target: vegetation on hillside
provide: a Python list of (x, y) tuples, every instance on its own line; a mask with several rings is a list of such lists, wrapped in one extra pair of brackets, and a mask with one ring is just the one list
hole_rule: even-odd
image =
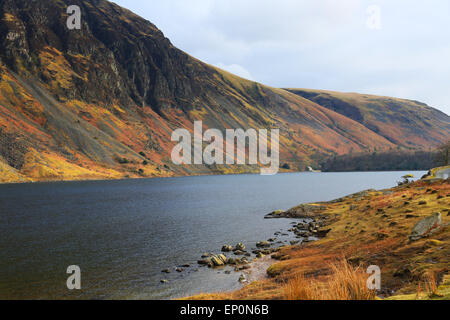
[(322, 171), (329, 172), (371, 171), (397, 171), (420, 170), (425, 171), (431, 167), (441, 165), (436, 162), (437, 152), (417, 151), (391, 151), (387, 152), (378, 152), (359, 154), (351, 154), (336, 156), (328, 159), (321, 164)]
[(362, 115), (362, 119), (299, 94), (246, 80), (204, 63), (175, 48), (156, 26), (127, 10), (105, 0), (76, 0), (83, 13), (82, 30), (66, 29), (67, 7), (75, 3), (71, 0), (53, 0), (31, 1), (0, 0), (0, 164), (14, 174), (0, 175), (0, 182), (23, 182), (22, 176), (33, 181), (45, 180), (134, 178), (160, 176), (254, 172), (259, 169), (254, 166), (177, 166), (172, 163), (170, 157), (174, 143), (170, 140), (173, 130), (183, 128), (193, 132), (193, 121), (202, 120), (205, 128), (228, 129), (280, 129), (280, 161), (285, 171), (301, 171), (307, 166), (318, 167), (320, 161), (335, 154), (361, 153), (376, 149), (380, 152), (401, 147), (420, 150), (448, 141), (450, 117), (418, 102), (373, 96), (365, 100), (360, 98), (352, 100), (351, 109)]

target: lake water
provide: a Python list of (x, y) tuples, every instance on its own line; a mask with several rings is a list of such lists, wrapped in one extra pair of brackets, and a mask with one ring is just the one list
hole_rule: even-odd
[[(196, 262), (205, 251), (219, 253), (222, 245), (244, 242), (248, 248), (254, 247), (256, 242), (273, 237), (274, 232), (288, 229), (291, 222), (287, 219), (263, 220), (264, 215), (278, 209), (288, 209), (301, 203), (330, 200), (369, 188), (381, 189), (394, 186), (404, 172), (379, 172), (375, 173), (296, 173), (271, 176), (247, 175), (191, 177), (112, 181), (40, 183), (33, 184), (0, 185), (0, 299), (165, 299), (205, 292), (226, 291), (239, 288), (239, 273), (226, 274), (222, 271), (198, 267)], [(67, 268), (70, 264), (80, 266), (82, 274), (82, 291), (69, 291), (66, 286)], [(186, 264), (193, 265), (182, 273), (162, 274), (160, 270)], [(170, 280), (165, 284), (159, 283), (163, 279)]]

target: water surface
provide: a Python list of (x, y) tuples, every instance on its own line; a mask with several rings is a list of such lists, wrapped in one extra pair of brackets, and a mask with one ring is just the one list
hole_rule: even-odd
[[(372, 173), (295, 173), (272, 176), (246, 175), (190, 177), (117, 181), (65, 182), (10, 185), (0, 185), (0, 299), (165, 299), (203, 292), (238, 289), (239, 273), (226, 274), (222, 271), (199, 268), (196, 263), (203, 252), (219, 252), (222, 245), (243, 242), (251, 249), (256, 242), (273, 237), (274, 232), (288, 229), (291, 221), (283, 219), (263, 220), (265, 214), (278, 209), (288, 209), (301, 203), (328, 200), (370, 188), (380, 189), (390, 187), (405, 173), (399, 172)], [(69, 265), (79, 265), (82, 271), (82, 290), (73, 292), (66, 288), (66, 270)], [(188, 263), (193, 265), (184, 272), (162, 275), (161, 270)], [(159, 282), (162, 278), (170, 280), (166, 285)]]

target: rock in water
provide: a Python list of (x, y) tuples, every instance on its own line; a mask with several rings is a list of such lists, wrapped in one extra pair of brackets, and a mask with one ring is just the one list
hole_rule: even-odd
[(211, 258), (206, 258), (208, 259), (199, 260), (197, 263), (200, 265), (204, 265), (211, 266), (212, 264)]
[(217, 255), (214, 256), (210, 258), (212, 263), (215, 267), (222, 266), (226, 265), (228, 260), (227, 257), (221, 254)]
[(235, 246), (234, 251), (241, 251), (245, 252), (246, 251), (246, 247), (243, 243), (239, 243)]
[(233, 251), (233, 249), (231, 245), (224, 245), (222, 248), (222, 252), (229, 252)]
[(284, 213), (286, 213), (282, 210), (277, 210), (275, 211), (270, 213), (265, 216), (265, 219), (269, 219), (282, 218), (284, 217)]
[(259, 242), (256, 244), (257, 248), (268, 248), (272, 245), (270, 243), (265, 241), (260, 241), (262, 242)]
[(418, 222), (413, 229), (409, 237), (410, 241), (416, 241), (428, 236), (437, 231), (442, 227), (442, 218), (441, 213), (435, 213), (430, 216)]

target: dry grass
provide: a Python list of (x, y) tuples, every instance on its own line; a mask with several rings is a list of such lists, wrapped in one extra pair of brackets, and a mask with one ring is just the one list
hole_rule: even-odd
[(344, 260), (329, 265), (332, 273), (324, 282), (316, 279), (307, 279), (302, 275), (298, 275), (287, 283), (284, 290), (286, 299), (289, 300), (374, 300), (376, 297), (376, 292), (367, 288), (367, 281), (368, 275), (359, 267), (354, 267)]
[[(445, 286), (438, 286), (442, 276), (448, 275), (450, 260), (450, 228), (445, 228), (428, 238), (411, 243), (407, 240), (412, 229), (417, 222), (435, 212), (442, 212), (443, 224), (450, 224), (449, 201), (450, 185), (447, 181), (427, 182), (420, 181), (410, 185), (393, 188), (388, 193), (374, 192), (359, 200), (349, 199), (342, 202), (326, 204), (327, 208), (324, 213), (333, 218), (329, 226), (332, 230), (324, 239), (305, 245), (282, 248), (280, 253), (289, 256), (289, 260), (277, 262), (268, 269), (269, 278), (250, 285), (229, 295), (231, 299), (248, 300), (276, 300), (280, 299), (297, 300), (345, 300), (376, 299), (375, 294), (367, 289), (366, 282), (369, 277), (364, 268), (356, 266), (379, 265), (382, 271), (382, 287), (378, 297), (391, 300), (425, 300), (434, 299), (441, 300), (450, 298), (450, 279), (446, 278)], [(419, 201), (426, 201), (427, 205), (419, 206)], [(377, 236), (384, 230), (384, 237)], [(354, 210), (349, 210), (350, 205), (354, 205)], [(385, 213), (380, 213), (378, 209), (382, 209)]]
[(426, 293), (427, 297), (431, 299), (444, 297), (444, 295), (439, 292), (438, 282), (440, 282), (436, 279), (435, 272), (431, 272), (427, 274), (425, 278), (424, 285), (426, 289)]

